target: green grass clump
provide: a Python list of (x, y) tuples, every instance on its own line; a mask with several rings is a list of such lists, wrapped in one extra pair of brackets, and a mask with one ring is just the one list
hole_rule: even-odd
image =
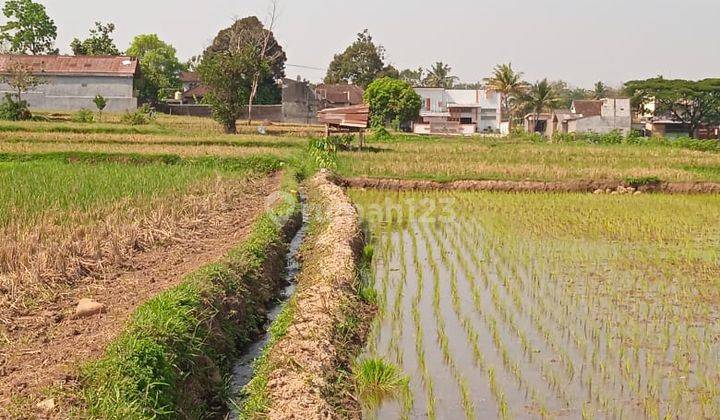
[(408, 391), (409, 378), (403, 374), (400, 368), (393, 364), (377, 358), (369, 358), (357, 361), (353, 368), (352, 373), (358, 396), (364, 405), (369, 409), (377, 408), (385, 399), (399, 399), (406, 395)]
[[(277, 285), (267, 270), (269, 265), (282, 264), (288, 231), (278, 220), (288, 220), (299, 208), (294, 195), (287, 195), (285, 201), (264, 215), (256, 222), (248, 239), (230, 252), (222, 261), (204, 267), (183, 279), (182, 283), (150, 300), (138, 309), (124, 333), (109, 346), (103, 359), (84, 366), (82, 376), (87, 416), (113, 419), (136, 418), (194, 418), (223, 410), (225, 402), (217, 400), (224, 386), (221, 376), (229, 372), (232, 360), (239, 349), (248, 344), (264, 321), (264, 308), (274, 297)], [(293, 185), (292, 177), (287, 176), (284, 185)]]

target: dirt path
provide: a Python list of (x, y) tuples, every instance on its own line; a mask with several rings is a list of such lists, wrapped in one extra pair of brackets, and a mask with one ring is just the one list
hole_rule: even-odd
[[(136, 255), (130, 262), (131, 267), (112, 271), (101, 277), (82, 282), (51, 305), (45, 307), (43, 312), (17, 318), (10, 333), (12, 345), (3, 350), (6, 354), (0, 354), (0, 417), (34, 417), (39, 410), (34, 407), (37, 402), (52, 396), (52, 390), (75, 386), (75, 370), (84, 361), (100, 356), (108, 343), (121, 331), (128, 318), (139, 305), (161, 292), (179, 283), (183, 276), (206, 264), (220, 259), (229, 249), (243, 240), (255, 220), (266, 208), (269, 199), (279, 189), (280, 179), (279, 174), (268, 178), (253, 181), (244, 197), (229, 211), (215, 215), (200, 229), (167, 246), (158, 248)], [(106, 312), (95, 316), (79, 319), (74, 316), (75, 307), (81, 298), (90, 298), (105, 305)]]
[[(442, 182), (423, 180), (410, 180), (365, 178), (341, 178), (337, 180), (341, 186), (356, 188), (369, 188), (391, 190), (453, 190), (476, 191), (523, 192), (593, 192), (597, 190), (614, 190), (621, 186), (625, 187), (630, 186), (626, 183), (614, 181), (562, 181), (552, 182), (530, 181), (478, 181), (468, 180), (464, 181)], [(720, 183), (708, 182), (683, 182), (673, 183), (659, 182), (639, 186), (638, 190), (642, 192), (677, 194), (720, 194)]]

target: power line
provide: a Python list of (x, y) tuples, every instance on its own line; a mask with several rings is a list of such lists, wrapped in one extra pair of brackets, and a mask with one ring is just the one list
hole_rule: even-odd
[(325, 68), (322, 68), (310, 66), (302, 65), (290, 64), (286, 64), (286, 67), (291, 67), (307, 69), (324, 71), (328, 69)]

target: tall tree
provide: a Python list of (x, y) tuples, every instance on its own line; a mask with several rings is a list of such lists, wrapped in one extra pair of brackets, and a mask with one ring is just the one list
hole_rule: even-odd
[(426, 70), (427, 75), (424, 80), (424, 84), (426, 87), (445, 88), (452, 88), (454, 84), (458, 79), (457, 77), (451, 75), (452, 68), (448, 65), (441, 62), (436, 62), (432, 67)]
[(212, 105), (215, 118), (224, 125), (226, 132), (233, 133), (237, 131), (236, 122), (246, 105), (256, 104), (262, 100), (266, 100), (274, 94), (278, 96), (282, 94), (275, 81), (283, 77), (286, 55), (270, 29), (266, 29), (257, 17), (249, 17), (237, 21), (230, 27), (219, 32), (212, 44), (204, 53), (202, 61), (198, 67), (202, 81), (211, 89), (205, 99)]
[(546, 78), (533, 84), (532, 84), (522, 98), (524, 105), (534, 113), (535, 117), (536, 131), (539, 123), (539, 115), (543, 112), (555, 109), (562, 104), (562, 100), (558, 95), (556, 91)]
[(652, 79), (632, 81), (625, 83), (625, 91), (636, 100), (655, 102), (655, 116), (669, 117), (683, 124), (687, 129), (690, 137), (695, 138), (700, 127), (704, 125), (715, 125), (720, 124), (720, 79), (706, 79), (698, 81), (680, 80), (672, 80), (658, 77)]
[(246, 72), (251, 73), (251, 84), (249, 88), (249, 95), (246, 100), (248, 107), (248, 124), (252, 117), (252, 106), (258, 104), (271, 104), (278, 103), (281, 99), (282, 94), (281, 87), (275, 82), (285, 77), (285, 70), (286, 54), (274, 36), (273, 31), (276, 20), (277, 3), (272, 0), (267, 24), (267, 28), (257, 17), (253, 16), (238, 20), (230, 27), (219, 32), (212, 44), (206, 51), (204, 55), (225, 52), (241, 52), (246, 55), (252, 54), (256, 55), (256, 64), (251, 68), (245, 68)]
[(602, 81), (598, 81), (594, 86), (593, 88), (592, 95), (593, 99), (599, 100), (607, 97), (609, 93), (609, 89)]
[(112, 34), (116, 29), (113, 23), (104, 24), (100, 22), (95, 22), (95, 27), (90, 30), (90, 37), (82, 41), (77, 38), (73, 39), (70, 46), (74, 55), (78, 56), (83, 55), (93, 56), (106, 55), (112, 56), (121, 54), (121, 52), (117, 47), (112, 38)]
[(57, 35), (57, 28), (53, 20), (48, 16), (44, 5), (28, 0), (7, 0), (4, 5), (2, 11), (8, 21), (4, 25), (0, 25), (0, 39), (7, 43), (11, 53), (20, 54), (57, 54), (58, 50), (54, 46)]
[(375, 80), (385, 67), (385, 52), (384, 47), (375, 44), (367, 29), (357, 35), (356, 41), (347, 48), (343, 53), (335, 55), (329, 66), (324, 81), (327, 84), (352, 83), (365, 88), (374, 80)]
[(418, 87), (422, 85), (422, 82), (424, 78), (424, 70), (421, 66), (417, 70), (407, 69), (401, 71), (399, 75), (400, 79), (404, 81), (414, 87)]
[(7, 71), (7, 75), (3, 76), (0, 80), (1, 81), (9, 86), (14, 91), (18, 101), (22, 101), (22, 93), (26, 92), (47, 82), (35, 76), (31, 68), (18, 62), (11, 62), (8, 67)]
[(163, 41), (155, 34), (144, 34), (135, 37), (125, 54), (138, 58), (140, 63), (142, 76), (139, 87), (141, 100), (153, 102), (168, 96), (171, 90), (180, 88), (179, 71), (186, 69), (179, 61), (176, 54), (176, 49), (171, 45)]
[(524, 94), (528, 86), (527, 82), (523, 81), (523, 73), (514, 70), (511, 63), (495, 65), (491, 76), (484, 79), (486, 86), (489, 90), (500, 94), (501, 98), (501, 121), (507, 120), (510, 127), (512, 124), (513, 114), (511, 106), (511, 102)]

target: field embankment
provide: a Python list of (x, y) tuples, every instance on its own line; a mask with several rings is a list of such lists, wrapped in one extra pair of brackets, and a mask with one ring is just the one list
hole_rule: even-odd
[(384, 179), (359, 177), (357, 178), (342, 178), (338, 181), (343, 186), (353, 188), (366, 188), (382, 190), (409, 191), (483, 191), (506, 192), (558, 192), (562, 193), (581, 192), (587, 192), (610, 193), (632, 188), (632, 192), (638, 192), (678, 194), (715, 194), (720, 193), (720, 182), (664, 182), (653, 179), (630, 179), (623, 181), (523, 181), (491, 180), (479, 181), (471, 180), (442, 182), (425, 180)]
[(359, 418), (361, 413), (358, 401), (351, 397), (347, 374), (353, 357), (360, 350), (373, 309), (358, 297), (358, 266), (363, 240), (356, 209), (342, 189), (334, 184), (328, 173), (321, 172), (308, 182), (308, 194), (312, 206), (310, 236), (302, 252), (302, 270), (298, 279), (298, 290), (272, 328), (273, 337), (256, 367), (255, 377), (244, 390), (241, 418)]

